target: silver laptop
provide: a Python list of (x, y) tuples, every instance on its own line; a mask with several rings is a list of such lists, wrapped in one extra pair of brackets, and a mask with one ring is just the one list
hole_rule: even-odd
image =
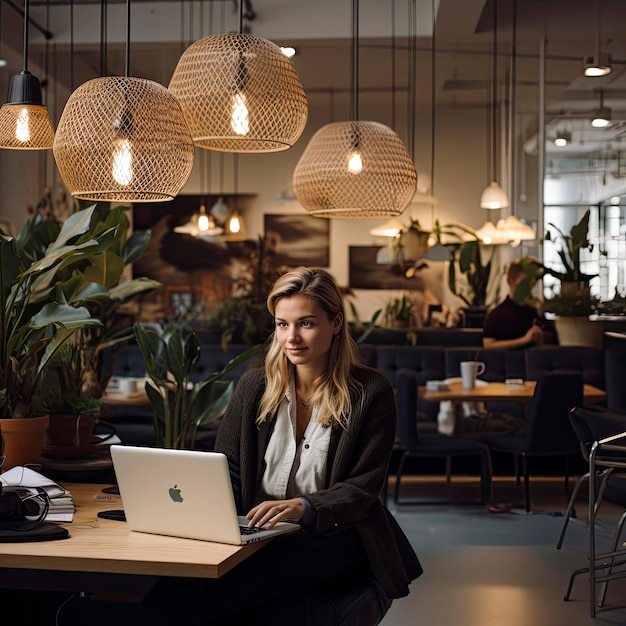
[(281, 522), (271, 529), (247, 529), (248, 519), (237, 515), (226, 455), (221, 453), (119, 445), (112, 445), (110, 449), (125, 516), (130, 530), (148, 533), (240, 545), (269, 538), (283, 533), (297, 531), (300, 527), (298, 523)]

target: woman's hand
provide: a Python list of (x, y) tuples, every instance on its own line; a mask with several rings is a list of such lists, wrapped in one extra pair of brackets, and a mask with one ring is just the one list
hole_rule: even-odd
[(304, 506), (299, 497), (287, 500), (267, 501), (262, 502), (250, 510), (246, 516), (249, 521), (249, 527), (257, 526), (259, 527), (272, 528), (278, 522), (286, 520), (301, 520), (304, 515)]

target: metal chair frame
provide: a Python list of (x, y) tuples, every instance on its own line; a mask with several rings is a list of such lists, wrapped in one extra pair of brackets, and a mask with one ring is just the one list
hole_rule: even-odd
[[(604, 490), (608, 472), (605, 471), (597, 496), (595, 480), (589, 479), (588, 511), (589, 566), (575, 570), (571, 575), (564, 600), (569, 600), (574, 582), (578, 574), (589, 573), (589, 591), (590, 613), (591, 618), (596, 618), (596, 605), (603, 608), (608, 583), (613, 580), (626, 578), (626, 549), (617, 550), (617, 545), (626, 516), (626, 511), (620, 518), (615, 533), (610, 552), (596, 553), (596, 520), (600, 501), (600, 490)], [(588, 478), (597, 476), (598, 468), (626, 468), (626, 458), (622, 455), (626, 455), (626, 431), (618, 434), (593, 442), (589, 452), (589, 467)], [(596, 601), (596, 586), (600, 583), (603, 584)]]

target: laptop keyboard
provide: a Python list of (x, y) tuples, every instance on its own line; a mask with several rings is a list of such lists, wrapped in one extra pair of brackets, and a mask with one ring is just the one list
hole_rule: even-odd
[(248, 535), (253, 534), (258, 532), (262, 529), (261, 528), (244, 526), (240, 525), (240, 530), (243, 535)]

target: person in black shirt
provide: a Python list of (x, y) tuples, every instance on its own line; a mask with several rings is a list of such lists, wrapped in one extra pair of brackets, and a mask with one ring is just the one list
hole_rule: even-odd
[(517, 286), (525, 277), (524, 269), (519, 261), (512, 261), (507, 272), (507, 281), (510, 291), (505, 300), (488, 314), (483, 325), (483, 347), (505, 349), (525, 347), (529, 345), (539, 345), (543, 343), (543, 331), (539, 324), (539, 316), (536, 308), (528, 304), (518, 304), (513, 298)]

